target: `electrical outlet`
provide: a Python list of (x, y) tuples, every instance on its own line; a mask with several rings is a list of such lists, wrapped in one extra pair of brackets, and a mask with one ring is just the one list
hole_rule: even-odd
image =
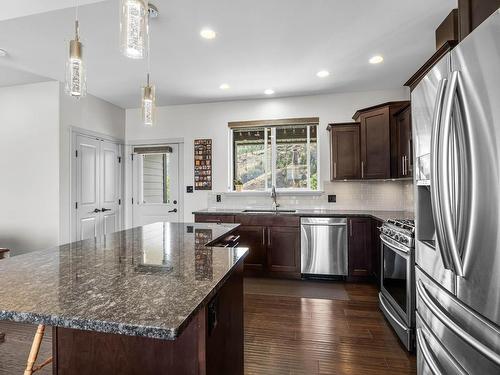
[(189, 193), (193, 193), (193, 186), (187, 186), (186, 188), (186, 192)]
[(336, 195), (328, 195), (328, 201), (329, 203), (333, 203), (336, 202)]
[(221, 196), (222, 195), (218, 194), (216, 196), (216, 202), (221, 202)]

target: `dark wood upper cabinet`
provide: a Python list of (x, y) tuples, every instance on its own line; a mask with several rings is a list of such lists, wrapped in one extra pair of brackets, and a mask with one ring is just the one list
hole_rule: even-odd
[(393, 177), (400, 177), (402, 178), (411, 177), (413, 172), (413, 160), (412, 156), (413, 154), (412, 150), (413, 144), (412, 140), (411, 119), (411, 106), (408, 105), (395, 114), (396, 128), (396, 134), (398, 145), (397, 170), (393, 175)]
[(462, 40), (500, 7), (500, 0), (458, 0), (459, 18), (459, 28), (460, 40)]
[(353, 119), (360, 122), (360, 147), (361, 179), (382, 179), (399, 177), (397, 172), (398, 168), (398, 153), (399, 141), (397, 138), (397, 127), (395, 115), (402, 108), (409, 105), (409, 101), (399, 101), (395, 102), (390, 102), (359, 110), (354, 114)]
[(372, 220), (368, 218), (359, 217), (361, 218), (349, 218), (348, 221), (349, 228), (348, 249), (348, 275), (351, 277), (372, 277), (372, 248), (371, 244), (372, 240)]
[(298, 228), (290, 227), (268, 227), (268, 246), (267, 250), (268, 264), (268, 268), (270, 272), (275, 274), (286, 273), (290, 276), (300, 277), (300, 241)]
[(361, 179), (360, 148), (360, 123), (339, 123), (337, 124), (331, 124), (327, 127), (330, 132), (330, 143), (331, 167), (330, 176), (331, 180), (357, 179)]

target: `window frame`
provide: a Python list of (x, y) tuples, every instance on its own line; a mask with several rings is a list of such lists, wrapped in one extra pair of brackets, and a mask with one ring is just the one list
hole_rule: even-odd
[[(285, 123), (276, 125), (272, 124), (268, 125), (264, 123), (252, 126), (247, 126), (248, 129), (256, 129), (261, 128), (265, 130), (265, 135), (264, 139), (267, 139), (268, 130), (271, 130), (270, 138), (271, 142), (271, 187), (267, 187), (263, 190), (243, 190), (238, 193), (266, 193), (270, 192), (272, 186), (276, 186), (276, 163), (277, 159), (276, 134), (276, 128), (288, 126), (306, 126), (307, 132), (306, 154), (307, 160), (307, 173), (309, 177), (307, 181), (307, 188), (280, 188), (276, 187), (276, 191), (281, 192), (306, 192), (316, 193), (321, 191), (320, 166), (320, 147), (319, 124), (319, 119), (317, 123), (303, 123), (305, 124), (294, 123), (287, 124)], [(235, 163), (236, 151), (234, 145), (234, 131), (242, 130), (246, 127), (229, 127), (228, 130), (228, 182), (227, 191), (237, 193), (234, 189), (234, 179), (236, 167)], [(311, 167), (310, 162), (311, 158), (310, 135), (310, 126), (316, 126), (316, 148), (317, 152), (316, 159), (316, 165), (317, 185), (316, 189), (311, 189)], [(267, 163), (267, 157), (264, 162)]]

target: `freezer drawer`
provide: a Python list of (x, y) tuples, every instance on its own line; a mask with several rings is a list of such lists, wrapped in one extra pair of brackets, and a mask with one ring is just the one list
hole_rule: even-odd
[[(462, 368), (469, 374), (476, 374), (487, 375), (500, 374), (500, 328), (473, 311), (435, 283), (417, 267), (416, 273), (417, 291), (417, 309), (419, 319), (428, 326), (428, 331), (432, 332), (433, 337), (427, 334), (428, 341), (437, 341)], [(427, 360), (434, 358), (436, 363), (441, 363), (441, 374), (454, 374), (458, 372), (448, 372), (444, 370), (450, 363), (443, 363), (442, 355), (430, 346), (429, 352), (432, 356), (427, 355)], [(421, 346), (423, 334), (427, 332), (417, 331), (420, 349), (419, 364), (426, 355)], [(425, 374), (426, 365), (421, 364), (418, 374)]]
[(329, 276), (346, 276), (348, 271), (347, 268), (347, 218), (301, 218), (301, 270), (302, 274)]

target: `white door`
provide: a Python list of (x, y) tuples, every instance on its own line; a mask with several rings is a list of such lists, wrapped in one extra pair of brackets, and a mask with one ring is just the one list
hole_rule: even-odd
[(84, 239), (99, 236), (100, 206), (99, 190), (100, 170), (100, 141), (94, 138), (89, 138), (81, 135), (77, 136), (76, 154), (76, 171), (77, 175), (76, 182), (76, 196), (77, 205), (76, 224), (76, 240)]
[(103, 140), (101, 143), (101, 149), (100, 156), (101, 162), (100, 177), (100, 195), (101, 223), (102, 234), (105, 235), (120, 230), (120, 188), (121, 184), (120, 165), (121, 160), (118, 144)]
[(76, 185), (76, 237), (72, 240), (81, 240), (111, 233), (120, 229), (120, 209), (121, 175), (119, 145), (115, 143), (91, 137), (76, 135), (76, 177), (75, 181)]
[[(156, 222), (178, 222), (180, 217), (179, 194), (180, 190), (179, 183), (179, 149), (177, 144), (168, 144), (170, 145), (134, 147), (133, 162), (133, 226), (140, 226)], [(169, 151), (160, 153), (166, 149)]]

